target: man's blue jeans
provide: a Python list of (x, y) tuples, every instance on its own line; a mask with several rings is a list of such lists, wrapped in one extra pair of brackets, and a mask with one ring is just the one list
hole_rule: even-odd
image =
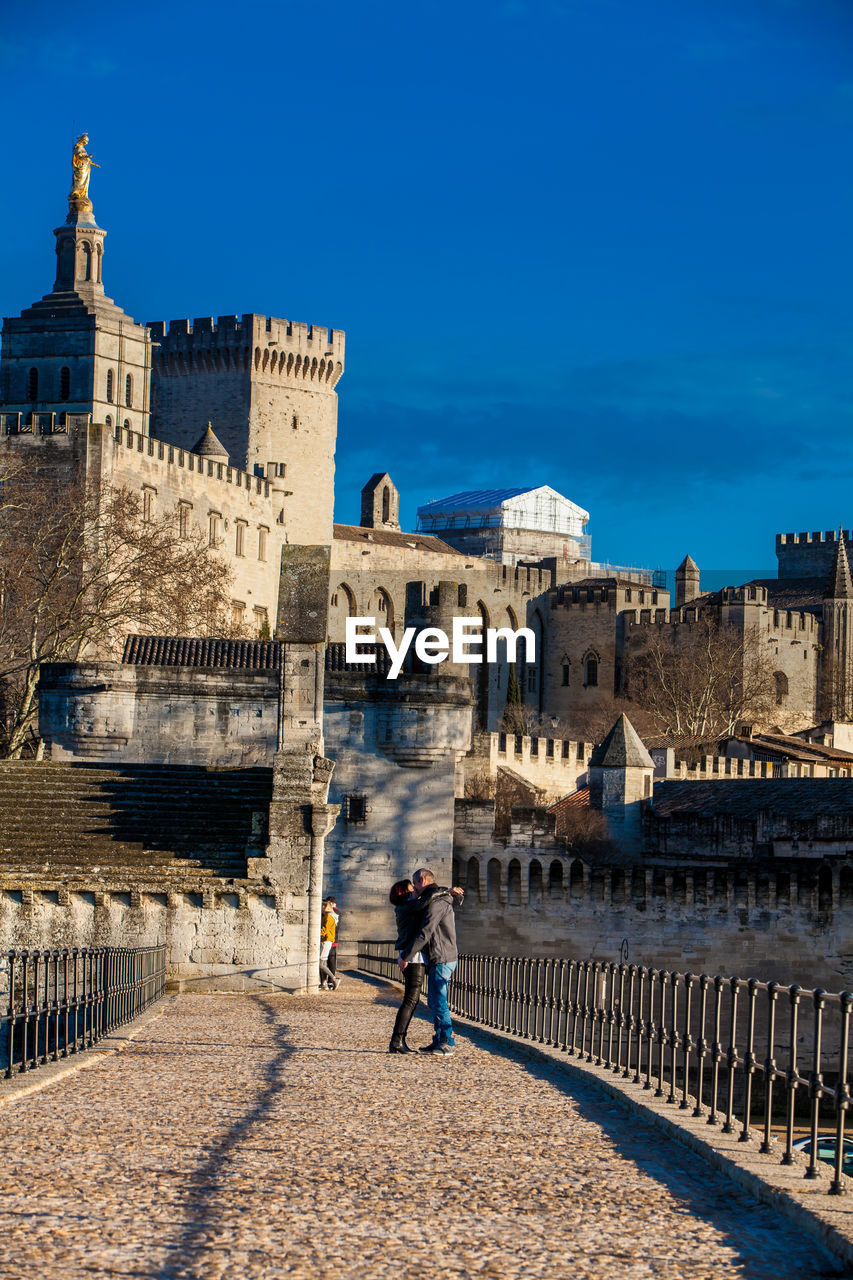
[(433, 1015), (433, 1021), (436, 1043), (454, 1044), (452, 1023), (447, 1000), (447, 991), (450, 980), (457, 966), (458, 961), (430, 964), (428, 971), (428, 995), (427, 1004)]

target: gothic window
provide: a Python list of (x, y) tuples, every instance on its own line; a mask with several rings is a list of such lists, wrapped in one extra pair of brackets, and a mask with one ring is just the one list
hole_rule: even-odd
[(267, 547), (268, 529), (260, 526), (258, 536), (258, 561), (266, 561), (267, 557)]
[(88, 243), (83, 242), (82, 248), (84, 265), (84, 278), (87, 282), (91, 280), (91, 249)]
[(570, 670), (570, 666), (567, 662), (562, 665), (562, 686), (566, 688), (569, 684)]
[(127, 373), (125, 385), (125, 401), (126, 407), (132, 407), (132, 375)]
[(102, 268), (102, 247), (99, 243), (96, 248), (97, 272), (97, 282), (102, 283), (102, 276), (101, 272)]
[(68, 400), (70, 396), (70, 370), (68, 366), (63, 366), (60, 371), (60, 399), (64, 401)]
[(106, 385), (106, 399), (108, 403), (112, 403), (114, 395), (114, 375), (113, 370), (107, 370)]
[(589, 655), (585, 660), (584, 666), (585, 672), (585, 678), (584, 683), (586, 687), (597, 687), (598, 683), (598, 658), (594, 655)]
[(788, 679), (785, 673), (778, 671), (774, 673), (774, 679), (777, 705), (782, 703), (787, 696), (789, 691)]
[(382, 504), (382, 519), (383, 523), (388, 523), (390, 516), (390, 495), (388, 487), (386, 485), (383, 489)]
[(125, 419), (123, 423), (124, 428), (128, 430), (132, 429), (131, 428), (131, 423), (129, 419)]
[(28, 393), (27, 398), (31, 401), (37, 401), (38, 397), (39, 383), (39, 374), (37, 368), (30, 368), (28, 376)]
[[(111, 429), (113, 424), (112, 423), (112, 417), (108, 414), (105, 421), (107, 427)], [(120, 433), (120, 428), (117, 427), (117, 439)]]

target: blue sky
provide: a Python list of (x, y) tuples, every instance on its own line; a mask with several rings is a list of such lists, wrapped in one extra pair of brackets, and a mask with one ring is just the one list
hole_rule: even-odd
[(349, 367), (340, 386), (336, 518), (357, 522), (360, 487), (373, 471), (388, 469), (401, 491), (401, 517), (412, 526), (418, 503), (464, 488), (549, 483), (589, 509), (595, 558), (672, 568), (688, 550), (702, 567), (772, 567), (775, 532), (850, 526), (853, 465), (853, 174), (853, 7), (835, 0), (490, 0), (300, 4), (91, 4), (84, 11), (51, 1), (8, 8), (0, 36), (0, 88), (7, 121), (7, 193), (0, 216), (0, 304), (13, 315), (52, 286), (52, 228), (64, 218), (70, 143), (86, 127), (97, 162), (90, 193), (107, 232), (106, 290), (138, 320), (255, 311), (346, 329)]

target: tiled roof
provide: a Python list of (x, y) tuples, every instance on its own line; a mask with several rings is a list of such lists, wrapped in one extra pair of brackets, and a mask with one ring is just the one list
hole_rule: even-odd
[(437, 537), (416, 533), (398, 532), (340, 524), (334, 524), (334, 538), (338, 541), (358, 542), (368, 544), (391, 546), (454, 556), (461, 560), (467, 558)]
[(656, 817), (687, 816), (712, 817), (726, 815), (749, 818), (764, 811), (799, 818), (828, 814), (853, 816), (853, 779), (841, 778), (822, 779), (745, 779), (734, 781), (659, 781), (654, 786), (653, 807)]
[(751, 744), (762, 746), (766, 745), (768, 749), (777, 750), (782, 754), (791, 754), (803, 759), (823, 759), (840, 763), (853, 764), (853, 754), (840, 749), (810, 742), (798, 736), (785, 735), (767, 731), (752, 735)]
[(826, 579), (821, 577), (771, 579), (755, 579), (744, 585), (764, 587), (767, 591), (767, 600), (770, 607), (780, 610), (805, 611), (817, 611), (822, 609)]
[(554, 813), (559, 815), (570, 809), (588, 809), (590, 804), (590, 787), (583, 787), (559, 799), (547, 808), (547, 813)]
[(122, 658), (124, 664), (142, 666), (203, 668), (238, 670), (276, 670), (280, 669), (283, 646), (280, 642), (170, 637), (159, 637), (132, 635), (127, 637)]

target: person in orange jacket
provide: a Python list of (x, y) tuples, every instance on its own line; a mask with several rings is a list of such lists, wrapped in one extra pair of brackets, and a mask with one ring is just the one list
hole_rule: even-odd
[(336, 934), (336, 914), (331, 911), (329, 900), (325, 899), (322, 904), (320, 940), (321, 944), (319, 965), (320, 975), (320, 989), (336, 990), (340, 982), (328, 966), (328, 959)]

